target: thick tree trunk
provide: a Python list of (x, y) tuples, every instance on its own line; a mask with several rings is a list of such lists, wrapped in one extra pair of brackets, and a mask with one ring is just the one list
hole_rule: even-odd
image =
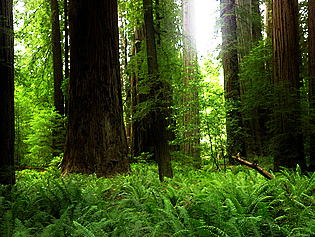
[(0, 184), (9, 185), (15, 184), (14, 157), (14, 140), (15, 136), (14, 127), (14, 55), (13, 32), (13, 0), (0, 0), (0, 71), (1, 75), (0, 82)]
[(70, 0), (69, 13), (70, 35), (71, 46), (70, 53), (71, 57), (69, 110), (68, 121), (64, 159), (62, 164), (63, 174), (75, 172), (88, 174), (95, 173), (99, 176), (103, 176), (108, 177), (120, 173), (129, 171), (129, 160), (127, 156), (127, 144), (122, 114), (122, 107), (121, 86), (119, 64), (118, 20), (117, 11), (117, 0), (102, 1)]
[(155, 38), (155, 34), (153, 18), (153, 9), (152, 0), (143, 0), (144, 17), (144, 21), (146, 42), (147, 62), (148, 68), (148, 76), (152, 86), (151, 88), (150, 95), (153, 105), (151, 113), (153, 118), (153, 122), (152, 125), (154, 129), (154, 134), (152, 134), (154, 138), (155, 152), (154, 150), (155, 158), (159, 167), (159, 177), (162, 182), (164, 177), (168, 177), (172, 178), (173, 174), (170, 157), (168, 140), (167, 123), (166, 119), (167, 117), (166, 101), (165, 100), (167, 97), (164, 88), (165, 88), (163, 82), (159, 79), (158, 72), (158, 65), (156, 47)]
[(59, 14), (59, 10), (58, 1), (56, 0), (51, 0), (51, 12), (52, 34), (52, 43), (53, 55), (54, 87), (54, 103), (56, 111), (61, 115), (64, 115), (64, 98), (63, 93), (61, 87), (63, 79), (63, 67), (61, 51), (61, 40), (60, 31)]
[(193, 158), (193, 163), (196, 167), (200, 167), (201, 163), (200, 154), (200, 142), (199, 119), (198, 90), (197, 65), (197, 55), (195, 33), (195, 0), (183, 0), (183, 26), (184, 36), (183, 40), (184, 48), (184, 82), (185, 88), (184, 97), (183, 101), (185, 110), (184, 115), (184, 119), (183, 123), (185, 132), (184, 133), (184, 143), (182, 147), (185, 155)]
[(273, 75), (275, 96), (274, 105), (275, 103), (274, 120), (274, 138), (273, 142), (274, 158), (274, 167), (275, 171), (279, 171), (280, 166), (291, 168), (295, 168), (298, 163), (303, 171), (306, 167), (303, 140), (303, 135), (301, 131), (301, 125), (300, 90), (301, 84), (299, 74), (299, 67), (301, 63), (301, 58), (299, 45), (298, 24), (298, 1), (273, 0), (273, 52), (274, 56)]
[(309, 72), (309, 98), (310, 102), (311, 118), (311, 123), (313, 127), (311, 134), (310, 141), (310, 159), (309, 170), (311, 171), (315, 171), (315, 116), (315, 1), (313, 0), (309, 0), (308, 3), (309, 20), (308, 25), (309, 23), (308, 42), (308, 56), (309, 58), (308, 62)]
[(244, 154), (244, 144), (243, 140), (241, 136), (242, 123), (242, 119), (240, 111), (240, 90), (239, 69), (237, 49), (237, 30), (235, 10), (235, 0), (221, 0), (222, 33), (222, 43), (223, 57), (222, 57), (224, 73), (224, 82), (225, 96), (227, 108), (226, 126), (227, 136), (227, 155), (231, 164), (233, 162), (232, 155), (236, 153)]

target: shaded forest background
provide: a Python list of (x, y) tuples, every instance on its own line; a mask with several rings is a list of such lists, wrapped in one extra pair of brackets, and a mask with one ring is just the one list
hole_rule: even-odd
[[(269, 164), (266, 168), (279, 171), (280, 167), (295, 168), (298, 163), (303, 171), (314, 171), (314, 113), (313, 109), (314, 79), (314, 28), (313, 5), (305, 1), (288, 3), (281, 1), (220, 0), (218, 28), (222, 32), (216, 37), (222, 37), (222, 45), (217, 46), (221, 54), (216, 58), (210, 54), (201, 61), (197, 58), (195, 42), (194, 1), (151, 0), (137, 1), (120, 1), (109, 7), (111, 17), (104, 19), (105, 12), (98, 12), (94, 17), (89, 5), (85, 12), (80, 2), (54, 1), (31, 0), (27, 1), (14, 1), (14, 44), (20, 46), (15, 50), (14, 73), (15, 92), (14, 97), (15, 127), (14, 165), (19, 166), (46, 167), (60, 162), (64, 173), (97, 173), (101, 176), (108, 176), (129, 170), (129, 163), (140, 161), (157, 161), (162, 181), (164, 176), (172, 177), (171, 160), (200, 168), (204, 162), (211, 163), (218, 168), (223, 164), (233, 164), (232, 156), (238, 153), (252, 161), (258, 159), (260, 163)], [(110, 48), (102, 46), (114, 43), (106, 62), (98, 65), (99, 59), (93, 61), (103, 51), (105, 56)], [(111, 80), (112, 90), (102, 82), (103, 73), (114, 76)], [(118, 73), (113, 55), (119, 55), (120, 68)], [(224, 87), (220, 83), (221, 67), (224, 73)], [(114, 168), (122, 163), (125, 168), (121, 170)], [(104, 23), (104, 27), (97, 28), (98, 21)], [(106, 140), (105, 148), (98, 144)], [(111, 63), (109, 71), (103, 69)], [(107, 124), (103, 132), (102, 124)], [(113, 167), (106, 171), (105, 167)]]
[[(222, 40), (216, 52), (201, 59), (197, 57), (195, 34), (195, 0), (119, 0), (94, 1), (78, 0), (63, 1), (51, 0), (0, 0), (0, 236), (201, 236), (315, 236), (315, 175), (314, 171), (315, 131), (314, 101), (315, 87), (315, 1), (259, 0), (221, 0), (218, 12), (216, 36)], [(237, 160), (246, 166), (234, 164)]]

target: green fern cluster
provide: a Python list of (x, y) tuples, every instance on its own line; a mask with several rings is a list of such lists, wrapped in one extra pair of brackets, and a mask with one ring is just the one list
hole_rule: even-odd
[(274, 180), (268, 181), (254, 171), (243, 168), (230, 169), (225, 172), (214, 172), (210, 169), (194, 170), (184, 169), (184, 172), (178, 172), (174, 179), (167, 179), (164, 183), (160, 183), (155, 168), (145, 165), (134, 164), (131, 174), (119, 176), (112, 179), (98, 178), (92, 175), (72, 175), (65, 177), (56, 177), (48, 173), (38, 173), (34, 172), (19, 174), (17, 183), (11, 190), (4, 186), (0, 187), (0, 236), (133, 236), (315, 236), (315, 175), (303, 176), (299, 168), (293, 173), (286, 170), (278, 174)]

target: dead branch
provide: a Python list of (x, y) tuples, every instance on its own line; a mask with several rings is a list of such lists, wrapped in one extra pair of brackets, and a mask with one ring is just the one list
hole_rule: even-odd
[(237, 156), (232, 156), (232, 158), (245, 165), (256, 170), (262, 175), (268, 179), (270, 180), (274, 178), (273, 175), (265, 170), (258, 166), (257, 165), (255, 162), (251, 163), (247, 161), (240, 158), (240, 154), (238, 152)]

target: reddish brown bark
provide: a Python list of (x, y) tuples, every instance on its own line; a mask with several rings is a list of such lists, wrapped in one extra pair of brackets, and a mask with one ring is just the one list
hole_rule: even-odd
[[(232, 154), (239, 152), (242, 154), (244, 151), (244, 143), (241, 137), (240, 133), (240, 129), (242, 129), (242, 118), (241, 114), (239, 110), (240, 100), (240, 90), (239, 69), (237, 49), (237, 30), (235, 10), (235, 0), (221, 0), (222, 33), (222, 48), (223, 54), (222, 58), (224, 73), (224, 84), (225, 96), (227, 107), (226, 125), (227, 137), (227, 156), (232, 158)], [(229, 158), (231, 163), (234, 159)]]
[(117, 0), (100, 1), (70, 0), (69, 10), (70, 40), (71, 45), (70, 54), (71, 58), (70, 65), (70, 89), (68, 122), (64, 158), (62, 164), (63, 174), (71, 173), (75, 172), (88, 174), (95, 173), (99, 176), (103, 176), (108, 177), (120, 173), (129, 171), (129, 160), (127, 156), (127, 144), (122, 114), (122, 104), (119, 62), (118, 21), (117, 10)]
[(298, 29), (298, 1), (273, 0), (273, 30), (272, 34), (273, 40), (273, 75), (275, 96), (274, 99), (274, 138), (273, 142), (274, 160), (274, 167), (275, 171), (279, 170), (280, 166), (291, 168), (295, 168), (297, 163), (304, 171), (306, 167), (303, 140), (303, 135), (301, 131), (301, 124), (300, 120), (301, 114), (299, 90), (301, 86), (299, 74), (299, 67), (301, 63)]

